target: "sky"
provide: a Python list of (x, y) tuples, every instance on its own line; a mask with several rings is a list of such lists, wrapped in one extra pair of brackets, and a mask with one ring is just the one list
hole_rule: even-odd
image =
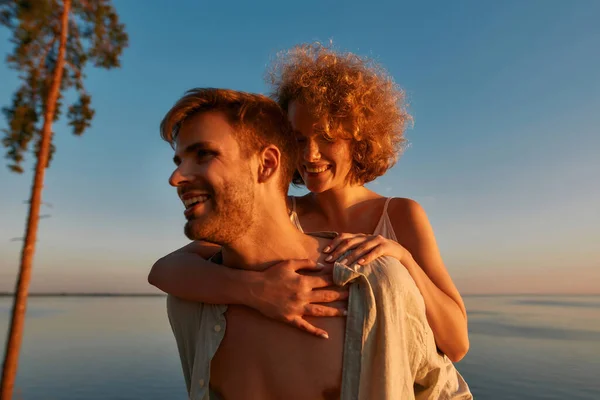
[[(415, 125), (406, 132), (410, 146), (394, 168), (368, 186), (385, 196), (414, 198), (426, 209), (447, 268), (462, 294), (531, 293), (600, 293), (600, 157), (596, 156), (600, 143), (600, 2), (593, 0), (564, 1), (542, 0), (487, 2), (322, 1), (284, 2), (149, 1), (119, 0), (114, 3), (131, 39), (118, 70), (87, 69), (86, 85), (97, 113), (92, 126), (81, 138), (73, 136), (62, 119), (54, 127), (57, 151), (46, 178), (41, 219), (31, 287), (31, 292), (159, 292), (147, 284), (147, 273), (155, 260), (185, 244), (183, 207), (167, 181), (173, 168), (171, 147), (160, 139), (158, 127), (163, 115), (188, 88), (207, 86), (268, 93), (264, 73), (276, 53), (301, 43), (332, 40), (337, 48), (373, 58), (384, 66), (407, 94)], [(10, 173), (5, 159), (0, 167), (0, 291), (13, 291), (24, 234), (33, 165), (29, 156), (25, 174)], [(0, 65), (0, 106), (9, 105), (19, 80), (3, 61)], [(0, 53), (4, 59), (11, 49), (9, 30), (0, 27)]]

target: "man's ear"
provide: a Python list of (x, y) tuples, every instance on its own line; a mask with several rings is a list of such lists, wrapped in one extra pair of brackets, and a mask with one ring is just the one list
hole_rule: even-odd
[(266, 182), (274, 176), (280, 167), (280, 159), (281, 155), (280, 151), (277, 147), (273, 145), (269, 145), (264, 148), (261, 152), (259, 162), (260, 160), (258, 175), (258, 182), (262, 183)]

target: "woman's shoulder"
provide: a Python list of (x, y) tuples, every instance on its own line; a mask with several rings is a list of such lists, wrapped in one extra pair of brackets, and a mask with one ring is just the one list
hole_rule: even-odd
[(429, 224), (425, 210), (418, 202), (412, 199), (399, 197), (390, 199), (388, 210), (389, 217), (394, 229), (411, 230), (417, 227), (421, 224), (425, 223)]
[(390, 200), (388, 209), (392, 212), (397, 213), (409, 214), (422, 211), (423, 209), (421, 205), (416, 201), (412, 199), (408, 198), (398, 197), (394, 197), (389, 199)]
[(390, 203), (388, 210), (388, 215), (393, 229), (396, 235), (398, 242), (411, 251), (424, 245), (431, 248), (435, 247), (434, 232), (424, 208), (416, 201), (408, 198), (394, 198)]

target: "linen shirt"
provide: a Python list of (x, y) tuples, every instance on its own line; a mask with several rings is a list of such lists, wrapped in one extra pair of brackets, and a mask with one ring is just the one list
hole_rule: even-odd
[[(427, 322), (424, 300), (408, 271), (397, 259), (390, 257), (381, 257), (366, 265), (347, 266), (338, 262), (334, 263), (333, 278), (337, 286), (349, 286), (348, 312), (345, 335), (341, 389), (341, 400), (375, 400), (379, 399), (410, 400), (441, 399), (464, 400), (473, 399), (467, 384), (448, 358), (437, 351), (432, 331)], [(167, 299), (168, 316), (176, 340), (188, 393), (191, 400), (219, 400), (218, 395), (210, 390), (210, 364), (225, 334), (227, 305), (188, 302), (168, 294)], [(314, 236), (333, 238), (335, 233), (310, 233)]]

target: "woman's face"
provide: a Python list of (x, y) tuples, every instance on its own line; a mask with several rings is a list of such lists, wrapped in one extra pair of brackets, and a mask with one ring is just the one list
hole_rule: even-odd
[(320, 193), (332, 189), (338, 189), (348, 185), (347, 179), (352, 163), (350, 141), (343, 139), (328, 140), (324, 134), (325, 118), (317, 119), (312, 116), (309, 108), (297, 101), (292, 101), (288, 108), (288, 117), (295, 132), (300, 152), (297, 168), (305, 183), (308, 190), (314, 193)]

